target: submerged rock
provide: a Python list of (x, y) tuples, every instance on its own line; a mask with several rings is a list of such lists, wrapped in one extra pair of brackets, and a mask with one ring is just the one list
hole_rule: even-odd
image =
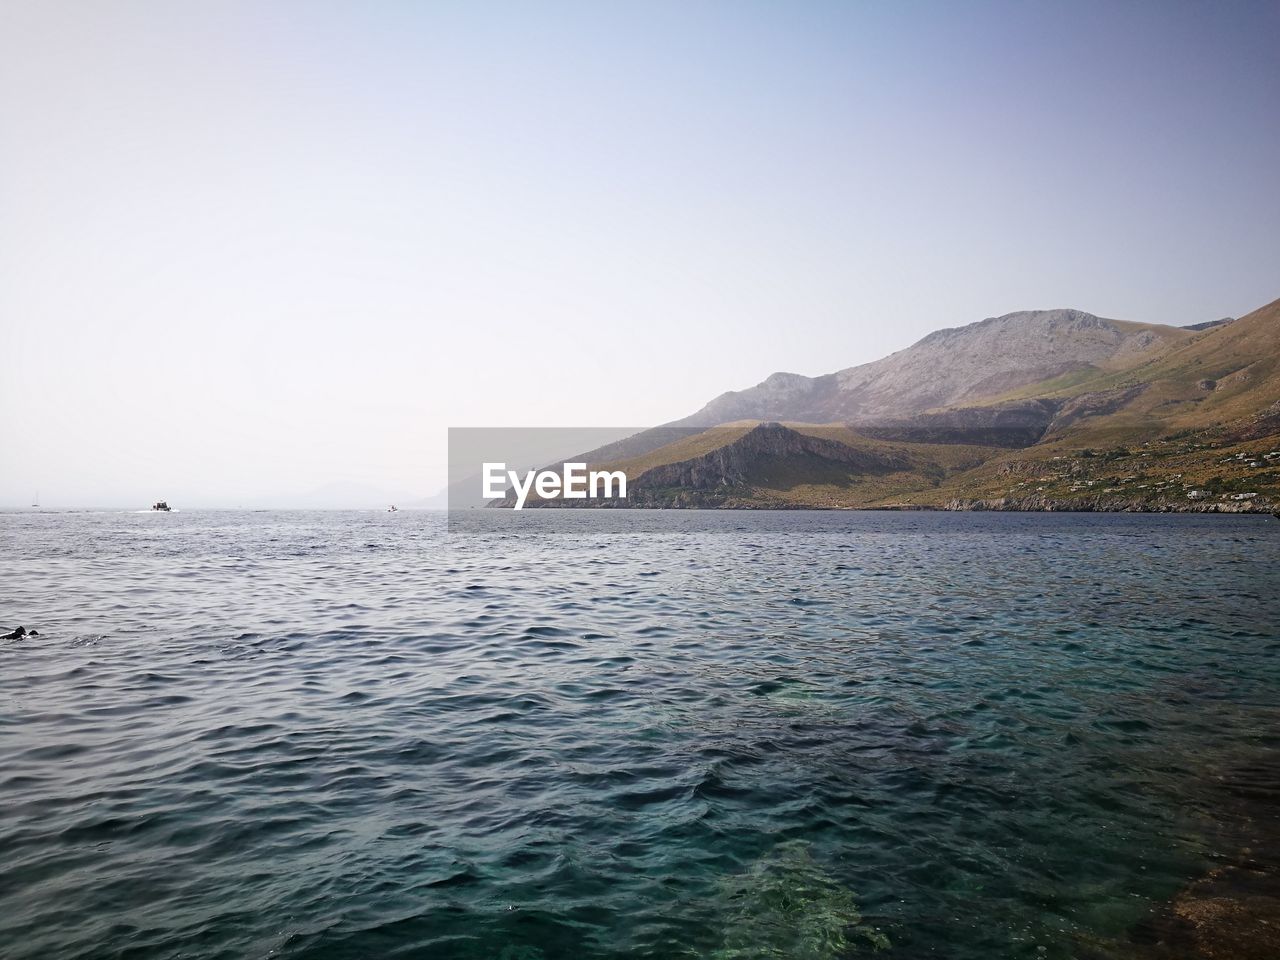
[(1217, 867), (1182, 891), (1159, 915), (1137, 932), (1135, 939), (1147, 949), (1141, 956), (1160, 960), (1177, 957), (1186, 960), (1274, 960), (1280, 947), (1280, 880), (1271, 864), (1241, 862)]
[(887, 936), (866, 924), (852, 893), (816, 861), (807, 842), (783, 841), (741, 875), (726, 878), (721, 887), (717, 921), (724, 931), (721, 947), (704, 956), (709, 960), (835, 960), (849, 956), (861, 945), (877, 950), (890, 946)]
[(1280, 955), (1280, 825), (1280, 772), (1269, 764), (1242, 766), (1217, 775), (1219, 835), (1213, 842), (1233, 852), (1216, 855), (1217, 863), (1175, 895), (1154, 917), (1132, 932), (1137, 957), (1145, 960), (1271, 960)]

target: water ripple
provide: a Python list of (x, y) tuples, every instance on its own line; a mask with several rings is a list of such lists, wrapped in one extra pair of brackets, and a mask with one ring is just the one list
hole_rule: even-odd
[(1262, 518), (655, 514), (645, 534), (591, 533), (568, 537), (450, 535), (438, 514), (190, 513), (167, 515), (1, 514), (6, 616), (42, 634), (0, 649), (0, 954), (24, 958), (334, 957), (537, 958), (718, 956), (744, 938), (742, 904), (798, 871), (844, 911), (853, 890), (865, 925), (889, 934), (888, 956), (1071, 958), (1099, 943), (1116, 943), (1209, 863), (1233, 806), (1279, 803), (1280, 541), (1275, 524)]

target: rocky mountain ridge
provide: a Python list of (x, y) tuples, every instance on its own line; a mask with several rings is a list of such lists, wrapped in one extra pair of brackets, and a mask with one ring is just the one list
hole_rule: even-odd
[(706, 426), (747, 419), (821, 423), (838, 422), (857, 424), (897, 421), (941, 408), (974, 403), (1021, 387), (1067, 374), (1112, 368), (1137, 360), (1164, 345), (1193, 336), (1193, 330), (1107, 319), (1072, 308), (1016, 312), (960, 327), (938, 330), (907, 348), (879, 360), (816, 377), (777, 372), (752, 388), (722, 394), (697, 412), (671, 426)]

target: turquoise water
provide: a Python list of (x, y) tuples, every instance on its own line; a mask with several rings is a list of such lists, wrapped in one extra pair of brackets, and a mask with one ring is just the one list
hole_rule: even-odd
[(1258, 517), (939, 514), (646, 514), (643, 532), (594, 531), (585, 512), (571, 535), (538, 536), (538, 519), (485, 536), (448, 534), (441, 514), (183, 512), (179, 514), (0, 514), (0, 618), (39, 629), (41, 637), (0, 644), (0, 953), (8, 958), (168, 957), (695, 958), (860, 956), (978, 958), (1126, 955), (1143, 924), (1183, 887), (1242, 841), (1237, 772), (1266, 781), (1280, 752), (1280, 522)]

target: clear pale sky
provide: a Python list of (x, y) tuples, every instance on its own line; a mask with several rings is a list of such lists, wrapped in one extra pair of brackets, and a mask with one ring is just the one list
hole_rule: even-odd
[(932, 331), (1015, 310), (1069, 306), (1116, 318), (1184, 324), (1244, 313), (1280, 295), (1280, 3), (773, 3), (23, 2), (5, 0), (0, 18), (0, 505), (110, 505), (231, 505), (286, 501), (327, 485), (366, 485), (370, 498), (430, 494), (444, 484), (446, 426), (654, 424), (688, 414), (722, 391), (750, 386), (777, 369), (815, 375), (877, 358)]

